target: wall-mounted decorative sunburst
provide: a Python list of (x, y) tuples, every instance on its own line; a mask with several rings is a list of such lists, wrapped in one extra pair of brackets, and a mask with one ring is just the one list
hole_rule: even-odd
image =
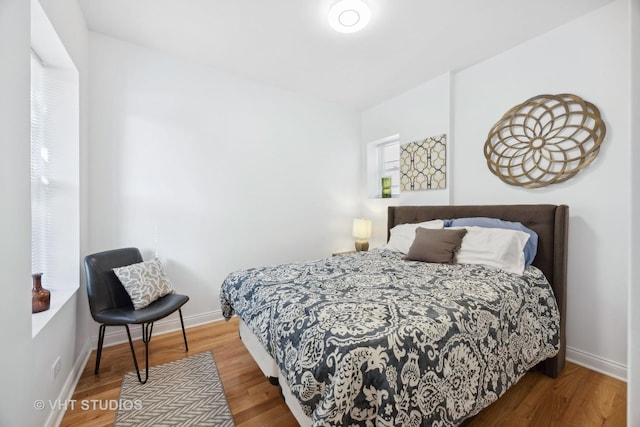
[(569, 94), (558, 95), (538, 95), (510, 109), (493, 127), (489, 133), (484, 146), (484, 153), (489, 169), (505, 183), (526, 188), (537, 188), (566, 181), (593, 162), (597, 155), (606, 133), (606, 127), (596, 106), (575, 95)]

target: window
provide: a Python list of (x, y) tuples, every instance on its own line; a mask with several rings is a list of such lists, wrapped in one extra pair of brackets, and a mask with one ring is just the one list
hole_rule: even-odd
[(44, 63), (39, 54), (34, 51), (31, 56), (31, 188), (32, 222), (32, 272), (43, 272), (43, 286), (54, 288), (72, 284), (78, 287), (79, 231), (79, 98), (77, 74), (69, 76), (63, 69)]
[(381, 179), (384, 177), (391, 177), (391, 183), (392, 197), (398, 197), (400, 192), (400, 173), (399, 169), (400, 155), (400, 140), (399, 135), (395, 135), (369, 143), (367, 150), (368, 165), (367, 172), (368, 194), (370, 198), (381, 198)]
[(42, 272), (42, 286), (51, 291), (51, 309), (32, 315), (32, 336), (35, 336), (73, 294), (79, 286), (79, 262), (80, 258), (79, 237), (79, 83), (78, 71), (41, 7), (37, 1), (32, 9), (31, 68), (31, 198), (32, 232), (31, 239), (32, 273)]
[(380, 182), (382, 177), (391, 177), (391, 184), (392, 196), (398, 196), (400, 188), (400, 174), (399, 163), (400, 153), (399, 140), (392, 141), (378, 145), (379, 168), (378, 166)]
[(49, 148), (45, 131), (47, 110), (44, 81), (44, 67), (39, 57), (32, 51), (31, 56), (31, 200), (32, 222), (31, 238), (32, 258), (32, 273), (49, 271), (49, 262), (47, 254), (51, 251), (47, 244), (50, 240), (51, 222), (48, 218), (51, 207), (51, 198), (49, 176)]

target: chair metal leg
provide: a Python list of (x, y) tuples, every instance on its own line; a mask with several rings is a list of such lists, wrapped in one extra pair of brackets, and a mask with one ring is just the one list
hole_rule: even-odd
[(185, 345), (185, 351), (187, 352), (189, 351), (188, 347), (186, 334), (181, 309), (178, 309), (181, 323), (183, 336)]
[[(135, 351), (131, 337), (130, 331), (128, 325), (125, 325), (133, 358), (137, 376), (140, 383), (145, 384), (148, 379), (148, 343), (150, 339), (150, 334), (152, 329), (153, 323), (148, 324), (142, 324), (143, 340), (145, 344), (145, 379), (142, 381)], [(146, 337), (147, 330), (149, 333), (149, 338)]]
[[(144, 380), (142, 379), (131, 335), (130, 330), (128, 325), (124, 325), (126, 329), (132, 355), (137, 376), (140, 383), (144, 385), (147, 381), (149, 376), (149, 343), (152, 336), (153, 326), (153, 322), (141, 324), (142, 332), (142, 339), (145, 345), (145, 375)], [(97, 374), (101, 355), (104, 336), (104, 331), (107, 325), (101, 325), (100, 329), (98, 349), (95, 374)], [(179, 310), (180, 318), (185, 346), (186, 351), (189, 351), (187, 341), (183, 318), (180, 308)]]
[(151, 339), (153, 327), (153, 323), (142, 324), (142, 331), (143, 337), (142, 337), (145, 344), (145, 382), (147, 381), (149, 369), (148, 357), (149, 349), (149, 343)]
[(106, 327), (105, 323), (100, 325), (99, 334), (99, 338), (96, 358), (96, 362), (94, 374), (97, 375), (99, 371), (100, 361), (101, 361), (101, 357), (103, 346), (104, 336)]

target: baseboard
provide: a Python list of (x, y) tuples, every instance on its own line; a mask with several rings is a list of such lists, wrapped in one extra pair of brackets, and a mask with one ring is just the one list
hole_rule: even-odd
[[(200, 325), (223, 319), (222, 310), (214, 310), (214, 311), (188, 316), (183, 316), (184, 323), (186, 328)], [(178, 330), (181, 330), (180, 319), (177, 312), (159, 321), (154, 322), (153, 331), (154, 336)], [(128, 341), (125, 327), (119, 327), (113, 326), (107, 328), (105, 332), (104, 343), (104, 347), (120, 344)], [(142, 335), (141, 328), (136, 325), (130, 325), (132, 340), (141, 339)], [(98, 336), (90, 337), (91, 349), (97, 349)]]
[(578, 349), (567, 346), (566, 353), (566, 359), (572, 362), (587, 368), (626, 382), (627, 380), (627, 366), (589, 353)]
[[(79, 380), (86, 364), (92, 351), (90, 341), (88, 340), (83, 347), (71, 370), (63, 387), (57, 399), (57, 402), (70, 402)], [(58, 409), (60, 410), (52, 410), (45, 424), (45, 427), (56, 427), (60, 425), (65, 414), (66, 410)]]

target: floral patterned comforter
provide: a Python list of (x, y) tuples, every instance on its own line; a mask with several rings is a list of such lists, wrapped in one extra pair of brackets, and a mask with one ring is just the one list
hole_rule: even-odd
[(371, 251), (333, 257), (315, 261), (251, 269), (230, 274), (224, 281), (221, 291), (223, 314), (228, 319), (236, 312), (257, 336), (279, 366), (292, 391), (315, 426), (444, 426), (457, 425), (493, 402), (537, 363), (556, 354), (559, 347), (559, 315), (553, 291), (541, 271), (529, 266), (521, 276), (479, 265), (444, 265), (402, 260), (402, 254), (382, 249)]

